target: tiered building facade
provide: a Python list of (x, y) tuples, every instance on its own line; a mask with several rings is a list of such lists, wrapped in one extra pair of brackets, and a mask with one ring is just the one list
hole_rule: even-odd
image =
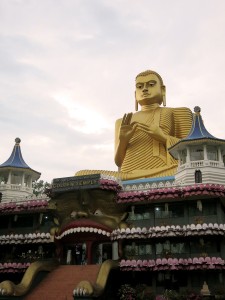
[[(172, 176), (121, 181), (112, 177), (98, 174), (54, 179), (49, 196), (36, 198), (31, 194), (31, 182), (39, 177), (39, 173), (29, 168), (22, 158), (18, 139), (9, 159), (0, 166), (2, 201), (0, 205), (1, 220), (0, 231), (1, 262), (0, 269), (1, 281), (8, 279), (17, 283), (22, 279), (22, 275), (34, 261), (51, 261), (58, 264), (87, 266), (97, 264), (101, 265), (95, 285), (88, 281), (76, 283), (71, 293), (75, 299), (103, 299), (108, 288), (116, 296), (115, 288), (125, 284), (136, 286), (143, 285), (149, 287), (157, 296), (168, 290), (183, 291), (187, 289), (193, 289), (206, 296), (217, 294), (214, 287), (223, 287), (225, 283), (225, 169), (224, 165), (225, 141), (214, 137), (206, 129), (203, 123), (199, 108), (195, 108), (192, 128), (189, 135), (170, 148), (170, 152), (179, 162), (177, 173)], [(11, 295), (7, 285), (0, 283), (1, 295), (20, 296), (16, 284)], [(110, 272), (116, 268), (115, 278), (110, 278)], [(29, 288), (23, 293), (30, 293)], [(22, 274), (19, 278), (16, 274)]]

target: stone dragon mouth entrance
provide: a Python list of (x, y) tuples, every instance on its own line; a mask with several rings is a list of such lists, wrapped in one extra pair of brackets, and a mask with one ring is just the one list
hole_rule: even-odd
[(60, 253), (60, 258), (61, 262), (68, 264), (84, 265), (87, 264), (99, 264), (108, 259), (112, 259), (112, 243), (110, 237), (111, 230), (107, 227), (92, 221), (85, 219), (81, 219), (70, 223), (64, 228), (60, 232), (55, 238), (59, 249), (62, 249), (62, 253)]

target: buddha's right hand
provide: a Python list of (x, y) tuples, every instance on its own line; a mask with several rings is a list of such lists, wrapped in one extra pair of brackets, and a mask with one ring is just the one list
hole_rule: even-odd
[(119, 138), (120, 142), (128, 143), (129, 141), (132, 137), (136, 129), (137, 125), (138, 124), (131, 124), (132, 115), (134, 114), (130, 113), (129, 113), (124, 115), (122, 121), (119, 134)]

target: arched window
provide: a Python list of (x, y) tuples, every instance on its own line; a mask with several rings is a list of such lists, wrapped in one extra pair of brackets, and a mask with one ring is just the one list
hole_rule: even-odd
[(195, 183), (202, 183), (202, 172), (200, 170), (196, 170), (195, 173)]

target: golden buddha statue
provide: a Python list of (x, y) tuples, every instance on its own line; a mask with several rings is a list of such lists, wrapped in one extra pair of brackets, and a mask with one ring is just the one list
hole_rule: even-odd
[[(148, 70), (137, 75), (136, 80), (135, 102), (136, 112), (125, 114), (122, 119), (116, 120), (115, 135), (115, 162), (118, 167), (118, 172), (98, 170), (83, 170), (76, 173), (76, 175), (83, 175), (100, 173), (114, 176), (123, 180), (127, 180), (140, 178), (157, 177), (174, 175), (177, 169), (177, 161), (169, 154), (168, 149), (181, 139), (187, 136), (191, 128), (192, 122), (192, 114), (189, 108), (173, 108), (161, 107), (160, 104), (166, 105), (165, 96), (166, 89), (159, 74), (153, 71)], [(138, 105), (142, 107), (138, 112)]]

